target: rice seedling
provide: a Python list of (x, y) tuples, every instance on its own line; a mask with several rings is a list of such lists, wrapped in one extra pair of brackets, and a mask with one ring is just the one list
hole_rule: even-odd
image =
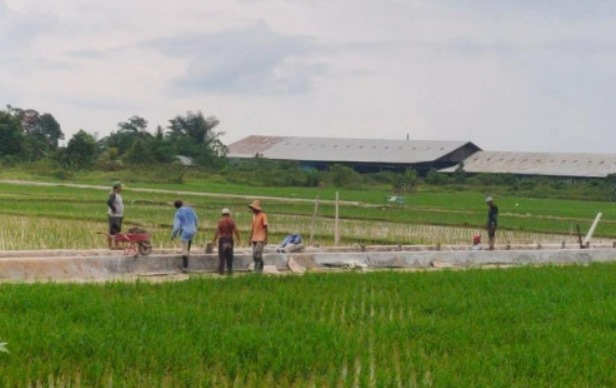
[(11, 353), (0, 353), (0, 386), (48, 385), (93, 386), (116, 384), (131, 386), (264, 386), (352, 385), (363, 386), (485, 386), (613, 386), (616, 382), (613, 359), (615, 297), (612, 287), (616, 264), (584, 266), (413, 273), (390, 272), (333, 274), (312, 274), (302, 277), (273, 278), (249, 276), (220, 280), (194, 279), (180, 283), (150, 284), (146, 283), (72, 284), (0, 284), (0, 332), (10, 340)]
[[(106, 238), (95, 232), (106, 232), (107, 226), (103, 216), (99, 222), (92, 221), (44, 217), (18, 216), (0, 216), (0, 250), (49, 249), (102, 249), (107, 247)], [(341, 220), (340, 227), (343, 244), (468, 244), (475, 233), (481, 233), (479, 229), (391, 223), (354, 220)], [(311, 222), (309, 217), (276, 215), (270, 219), (272, 237), (270, 241), (274, 244), (290, 233), (301, 233), (307, 240), (310, 234)], [(551, 243), (575, 243), (575, 236), (568, 236), (504, 230), (499, 235), (499, 239), (504, 242)], [(152, 236), (152, 242), (155, 249), (177, 248), (177, 242), (169, 240), (170, 226), (142, 220), (138, 224), (128, 221), (125, 225), (125, 230), (134, 224), (146, 228)], [(334, 220), (327, 218), (318, 218), (314, 243), (325, 246), (333, 244)], [(202, 226), (208, 222), (202, 222), (201, 229), (196, 238), (195, 246), (204, 246), (213, 236), (213, 227)], [(238, 221), (246, 241), (249, 222), (248, 217), (239, 216)]]
[[(106, 188), (50, 186), (46, 187), (0, 184), (1, 193), (0, 212), (3, 216), (0, 249), (84, 249), (105, 247), (105, 241), (90, 232), (106, 230)], [(482, 231), (485, 220), (485, 210), (475, 194), (465, 193), (419, 193), (405, 207), (369, 204), (342, 204), (341, 209), (340, 233), (344, 244), (469, 244), (473, 235)], [(593, 203), (575, 203), (564, 201), (533, 200), (522, 203), (527, 214), (502, 211), (499, 242), (574, 243), (574, 226), (580, 224), (584, 232), (595, 214), (588, 210), (599, 204)], [(334, 238), (334, 207), (329, 203), (323, 203), (313, 225), (313, 203), (288, 203), (283, 195), (294, 194), (281, 189), (280, 197), (267, 199), (265, 207), (270, 219), (271, 243), (281, 240), (287, 234), (300, 232), (306, 239), (314, 232), (314, 241), (320, 245), (332, 245)], [(179, 196), (171, 192), (135, 191), (137, 187), (124, 191), (126, 211), (124, 224), (144, 227), (153, 234), (154, 249), (174, 247), (167, 234), (174, 212), (171, 203)], [(200, 232), (197, 244), (202, 245), (210, 238), (221, 208), (230, 207), (243, 236), (247, 235), (250, 225), (251, 215), (246, 205), (249, 200), (240, 198), (202, 197), (196, 193), (184, 192), (181, 197), (195, 209), (200, 219)], [(602, 203), (600, 208), (605, 214), (596, 232), (596, 238), (616, 236), (616, 222), (609, 216), (616, 217), (613, 204)], [(366, 200), (375, 201), (373, 193), (365, 196)]]

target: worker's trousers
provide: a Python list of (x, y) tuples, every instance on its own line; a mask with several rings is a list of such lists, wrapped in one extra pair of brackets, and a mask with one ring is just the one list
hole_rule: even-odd
[(234, 249), (234, 242), (232, 238), (226, 237), (220, 237), (218, 244), (219, 266), (218, 271), (220, 275), (224, 274), (225, 263), (226, 265), (228, 274), (232, 274), (233, 263)]
[(253, 254), (253, 258), (255, 267), (255, 272), (259, 273), (263, 271), (264, 266), (264, 262), (262, 257), (265, 243), (260, 241), (257, 242), (253, 241), (252, 244)]

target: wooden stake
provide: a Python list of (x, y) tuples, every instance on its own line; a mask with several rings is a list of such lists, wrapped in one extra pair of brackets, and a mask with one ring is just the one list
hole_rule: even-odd
[(316, 218), (318, 213), (319, 199), (319, 194), (317, 194), (315, 201), (315, 205), (311, 222), (310, 234), (309, 245), (312, 246), (313, 244), (313, 239), (315, 231), (316, 222)]

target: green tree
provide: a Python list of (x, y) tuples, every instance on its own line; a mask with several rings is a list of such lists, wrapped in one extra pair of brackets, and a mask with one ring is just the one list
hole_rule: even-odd
[(213, 131), (220, 123), (216, 117), (212, 116), (205, 118), (201, 112), (194, 113), (189, 111), (185, 116), (177, 116), (169, 121), (169, 130), (167, 139), (169, 140), (177, 154), (193, 157), (196, 163), (205, 166), (218, 166), (226, 154), (227, 150), (225, 145), (221, 142), (219, 138), (222, 133)]
[(65, 139), (60, 125), (52, 115), (48, 113), (40, 115), (39, 112), (33, 109), (23, 109), (7, 105), (8, 112), (18, 119), (24, 132), (25, 138), (25, 149), (23, 154), (23, 158), (32, 160), (41, 159), (57, 149), (59, 144), (59, 140)]
[(113, 171), (118, 170), (124, 167), (124, 164), (119, 155), (118, 149), (114, 147), (106, 147), (99, 150), (99, 155), (96, 162), (97, 167), (109, 171)]
[(98, 155), (97, 154), (98, 149), (96, 139), (90, 134), (81, 129), (70, 139), (66, 148), (62, 156), (62, 161), (65, 166), (80, 169), (92, 167)]
[(147, 120), (138, 116), (132, 116), (126, 121), (122, 121), (117, 124), (118, 130), (110, 133), (110, 135), (100, 140), (99, 145), (103, 152), (114, 147), (117, 151), (119, 158), (124, 158), (125, 154), (132, 148), (135, 142), (140, 141), (142, 145), (152, 138), (152, 134), (147, 131)]
[(124, 156), (124, 160), (130, 164), (138, 164), (142, 165), (154, 163), (156, 162), (155, 157), (150, 146), (147, 141), (140, 139), (136, 139), (131, 146)]
[(154, 136), (149, 145), (151, 148), (153, 156), (155, 161), (159, 163), (169, 163), (175, 161), (175, 156), (173, 148), (171, 143), (167, 141), (164, 135), (164, 131), (162, 127), (158, 126)]
[(9, 161), (15, 161), (22, 158), (26, 146), (24, 132), (18, 119), (13, 115), (4, 111), (0, 111), (0, 159), (6, 162)]
[(28, 125), (27, 136), (30, 138), (35, 139), (32, 143), (43, 145), (44, 149), (42, 154), (46, 155), (48, 153), (57, 149), (59, 145), (59, 140), (64, 140), (64, 135), (59, 124), (54, 117), (54, 116), (48, 113), (45, 113), (37, 117), (32, 124)]
[(134, 116), (130, 117), (127, 121), (118, 123), (119, 130), (125, 132), (134, 132), (132, 133), (147, 132), (148, 121), (140, 116)]

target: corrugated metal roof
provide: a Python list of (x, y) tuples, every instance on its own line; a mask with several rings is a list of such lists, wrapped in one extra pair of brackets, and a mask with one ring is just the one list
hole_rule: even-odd
[(228, 152), (227, 156), (232, 157), (253, 157), (257, 154), (262, 154), (271, 147), (284, 139), (283, 137), (263, 136), (249, 136), (228, 146)]
[[(479, 151), (463, 161), (465, 171), (471, 173), (508, 173), (520, 175), (533, 175), (579, 177), (603, 177), (616, 172), (616, 154), (559, 153), (510, 152), (494, 151)], [(444, 172), (454, 172), (457, 166), (440, 170)]]
[(281, 137), (251, 136), (229, 145), (228, 158), (251, 158), (257, 154), (270, 159), (312, 161), (335, 162), (413, 163), (428, 162), (436, 160), (470, 143), (469, 142), (459, 141), (398, 140), (357, 139), (302, 137)]

